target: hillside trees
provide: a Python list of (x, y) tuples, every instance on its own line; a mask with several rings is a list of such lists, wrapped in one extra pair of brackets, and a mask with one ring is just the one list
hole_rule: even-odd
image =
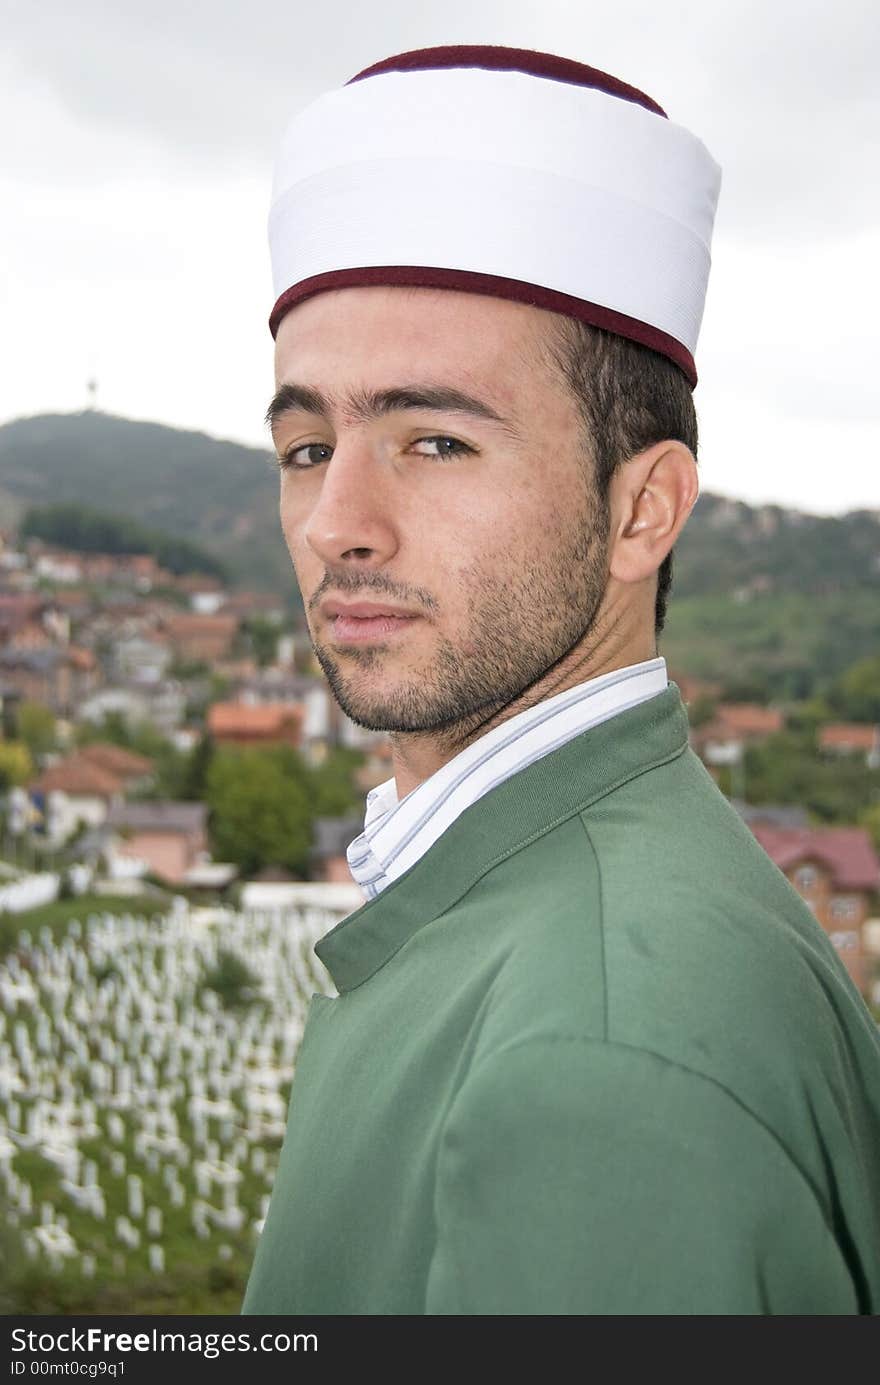
[(0, 792), (4, 792), (10, 788), (26, 784), (34, 775), (34, 765), (27, 745), (20, 741), (5, 741), (0, 741)]
[(880, 770), (868, 769), (863, 755), (824, 756), (816, 748), (814, 732), (808, 725), (800, 729), (789, 728), (746, 750), (742, 786), (747, 801), (752, 804), (798, 804), (806, 807), (815, 823), (841, 824), (855, 823), (880, 800)]
[(20, 526), (20, 538), (35, 537), (76, 552), (91, 552), (107, 554), (152, 554), (163, 569), (174, 574), (195, 573), (215, 576), (225, 581), (227, 577), (226, 566), (217, 558), (198, 545), (185, 538), (149, 529), (128, 517), (90, 508), (74, 503), (32, 507), (28, 510)]
[(826, 698), (833, 711), (843, 720), (855, 722), (880, 723), (880, 653), (859, 660), (848, 667), (832, 682), (826, 693)]
[(206, 775), (205, 797), (210, 809), (209, 832), (212, 853), (215, 859), (235, 863), (244, 875), (252, 875), (266, 864), (279, 864), (302, 876), (307, 875), (309, 850), (312, 842), (312, 808), (308, 769), (297, 752), (291, 749), (275, 747), (271, 749), (220, 749), (214, 754)]
[(212, 750), (204, 777), (204, 797), (209, 806), (209, 833), (214, 859), (236, 863), (245, 877), (268, 865), (282, 865), (299, 876), (308, 877), (315, 818), (354, 815), (363, 811), (363, 794), (354, 782), (353, 771), (363, 759), (363, 752), (336, 746), (318, 768), (311, 768), (296, 749), (286, 746), (241, 749), (219, 746)]
[(26, 700), (19, 705), (16, 716), (18, 736), (25, 744), (35, 759), (55, 747), (57, 732), (55, 718), (50, 709), (41, 702)]

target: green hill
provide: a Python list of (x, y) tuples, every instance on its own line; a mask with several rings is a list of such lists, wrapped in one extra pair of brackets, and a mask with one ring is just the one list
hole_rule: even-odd
[[(287, 594), (295, 584), (278, 522), (278, 475), (270, 453), (196, 433), (89, 411), (77, 414), (40, 416), (21, 419), (0, 427), (0, 521), (9, 528), (30, 505), (77, 503), (130, 519), (148, 528), (186, 539), (217, 555), (235, 586), (254, 586)], [(20, 508), (10, 515), (5, 496)]]
[(709, 493), (701, 495), (675, 549), (672, 595), (660, 649), (673, 669), (722, 682), (731, 697), (797, 699), (824, 694), (838, 675), (853, 664), (880, 652), (880, 511), (858, 510), (839, 517), (811, 515), (771, 505), (755, 507)]
[(751, 506), (743, 502), (708, 493), (700, 495), (676, 548), (675, 589), (681, 596), (720, 594), (730, 595), (748, 588), (758, 592), (830, 595), (855, 588), (871, 589), (880, 596), (880, 510), (856, 510), (842, 516), (817, 516), (773, 505)]

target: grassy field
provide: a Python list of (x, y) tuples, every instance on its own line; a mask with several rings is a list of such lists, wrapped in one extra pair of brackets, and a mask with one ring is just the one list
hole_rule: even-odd
[(17, 946), (20, 933), (24, 932), (36, 936), (45, 926), (55, 940), (62, 938), (70, 920), (86, 920), (90, 914), (130, 915), (147, 918), (166, 913), (169, 906), (168, 902), (149, 896), (111, 896), (86, 894), (76, 898), (60, 900), (20, 913), (0, 912), (0, 959)]

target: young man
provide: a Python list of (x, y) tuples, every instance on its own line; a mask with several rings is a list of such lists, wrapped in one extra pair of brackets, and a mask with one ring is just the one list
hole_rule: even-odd
[(689, 749), (687, 713), (657, 651), (674, 544), (697, 498), (694, 362), (720, 172), (704, 147), (641, 93), (580, 63), (520, 50), (455, 48), (406, 53), (368, 70), (297, 117), (281, 150), (272, 216), (277, 386), (270, 414), (281, 471), (280, 519), (306, 607), (313, 646), (339, 703), (355, 722), (390, 733), (395, 775), (369, 795), (364, 831), (348, 854), (368, 901), (317, 944), (339, 995), (313, 997), (292, 1092), (288, 1134), (243, 1309), (254, 1314), (854, 1314), (880, 1311), (880, 1047), (875, 1026), (816, 921)]

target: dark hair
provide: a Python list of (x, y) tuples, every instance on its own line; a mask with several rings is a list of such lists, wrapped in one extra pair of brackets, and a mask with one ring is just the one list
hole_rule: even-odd
[[(576, 319), (554, 314), (556, 329), (551, 335), (550, 350), (555, 365), (561, 370), (575, 398), (585, 426), (585, 439), (599, 501), (606, 504), (612, 476), (623, 463), (656, 442), (668, 439), (683, 442), (697, 459), (698, 427), (691, 386), (681, 369), (666, 357), (643, 345)], [(665, 624), (667, 600), (672, 581), (672, 549), (659, 567), (655, 609), (655, 638)]]

